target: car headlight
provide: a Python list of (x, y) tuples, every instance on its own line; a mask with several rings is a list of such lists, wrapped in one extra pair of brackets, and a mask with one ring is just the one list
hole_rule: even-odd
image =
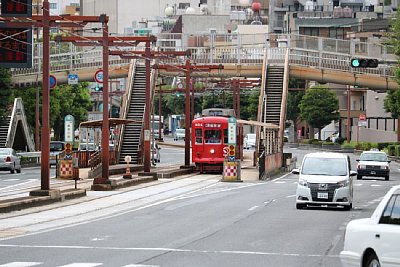
[(338, 181), (338, 185), (341, 187), (347, 187), (349, 184), (349, 180), (344, 180), (339, 182)]
[(389, 166), (381, 166), (380, 168), (383, 170), (389, 170)]
[(308, 187), (308, 182), (307, 181), (303, 179), (299, 179), (298, 184), (301, 186)]
[(211, 154), (214, 154), (215, 152), (214, 148), (213, 150), (212, 148), (210, 151)]

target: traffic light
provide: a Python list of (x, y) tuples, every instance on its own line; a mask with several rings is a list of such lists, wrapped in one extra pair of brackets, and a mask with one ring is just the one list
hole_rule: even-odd
[(351, 67), (356, 68), (377, 68), (379, 63), (378, 59), (374, 59), (358, 58), (354, 58), (352, 59), (351, 60)]
[(228, 157), (229, 156), (235, 156), (235, 146), (233, 145), (229, 145)]

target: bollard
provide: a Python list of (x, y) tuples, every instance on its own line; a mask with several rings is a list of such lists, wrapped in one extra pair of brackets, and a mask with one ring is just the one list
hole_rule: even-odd
[(132, 173), (131, 175), (130, 168), (131, 156), (125, 156), (125, 158), (124, 159), (127, 164), (127, 166), (125, 174), (123, 174), (123, 178), (126, 179), (131, 179), (132, 177)]

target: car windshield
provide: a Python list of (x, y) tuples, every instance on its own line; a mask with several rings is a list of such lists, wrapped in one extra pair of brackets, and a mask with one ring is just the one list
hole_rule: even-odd
[(347, 164), (346, 159), (342, 158), (325, 158), (307, 157), (304, 161), (302, 168), (302, 174), (311, 175), (317, 175), (338, 176), (347, 176)]
[(256, 139), (256, 135), (254, 134), (248, 134), (247, 137), (248, 140), (255, 140)]
[(387, 161), (387, 157), (386, 154), (382, 153), (362, 153), (360, 157), (360, 160), (365, 161), (376, 161), (385, 162)]

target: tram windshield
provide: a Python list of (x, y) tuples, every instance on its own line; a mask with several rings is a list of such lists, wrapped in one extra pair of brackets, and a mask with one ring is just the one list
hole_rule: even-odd
[(204, 138), (205, 143), (212, 143), (216, 144), (221, 143), (221, 130), (205, 130), (204, 133)]

